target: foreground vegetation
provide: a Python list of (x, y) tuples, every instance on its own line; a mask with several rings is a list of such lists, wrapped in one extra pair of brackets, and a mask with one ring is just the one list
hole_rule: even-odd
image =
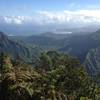
[(100, 89), (93, 81), (88, 75), (84, 68), (85, 67), (81, 65), (78, 60), (72, 57), (70, 57), (66, 55), (60, 54), (54, 51), (48, 51), (50, 52), (42, 53), (41, 55), (34, 63), (34, 67), (31, 67), (28, 65), (19, 60), (14, 61), (8, 56), (3, 53), (1, 53), (0, 58), (0, 100), (100, 100), (100, 96), (99, 98), (100, 93)]

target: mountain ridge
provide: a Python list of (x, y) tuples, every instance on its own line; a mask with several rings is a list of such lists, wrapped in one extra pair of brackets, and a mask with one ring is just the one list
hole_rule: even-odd
[(0, 32), (0, 52), (4, 52), (11, 55), (13, 58), (20, 58), (24, 61), (31, 62), (31, 58), (32, 59), (37, 56), (39, 52), (38, 51), (40, 50), (38, 49), (40, 48), (36, 47), (33, 48), (27, 45), (23, 45), (19, 43), (9, 39), (7, 36), (8, 35), (6, 35), (2, 32)]

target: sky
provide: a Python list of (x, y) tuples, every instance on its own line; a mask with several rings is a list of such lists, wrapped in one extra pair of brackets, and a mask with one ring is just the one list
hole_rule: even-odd
[(99, 9), (100, 7), (100, 0), (0, 0), (0, 15), (13, 16), (13, 15), (16, 16), (22, 15), (23, 16), (30, 16), (34, 15), (34, 12), (41, 11), (56, 11), (71, 10), (87, 9)]
[[(76, 27), (81, 27), (86, 26), (92, 24), (99, 24), (100, 22), (100, 0), (0, 0), (0, 29), (4, 31), (14, 33), (14, 32), (20, 34), (24, 30), (28, 33), (34, 31), (32, 32), (43, 29), (41, 30), (50, 31), (47, 29), (53, 29), (53, 30), (57, 28)], [(30, 30), (32, 31), (29, 31)]]

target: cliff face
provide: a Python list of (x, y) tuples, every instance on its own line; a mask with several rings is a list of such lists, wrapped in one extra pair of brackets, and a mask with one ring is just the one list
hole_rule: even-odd
[(88, 72), (92, 75), (96, 75), (100, 73), (100, 47), (93, 49), (91, 49), (88, 53), (86, 57), (85, 62), (86, 63), (84, 63)]

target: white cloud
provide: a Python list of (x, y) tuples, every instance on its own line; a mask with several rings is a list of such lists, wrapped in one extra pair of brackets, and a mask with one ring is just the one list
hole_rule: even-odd
[(16, 24), (22, 24), (23, 19), (24, 21), (23, 16), (18, 16), (16, 17), (12, 16), (14, 17), (10, 16), (6, 16), (5, 15), (4, 20), (7, 24), (13, 24), (11, 23)]
[(4, 17), (4, 21), (7, 23), (11, 23), (12, 21), (12, 19), (7, 17)]
[(73, 22), (82, 22), (80, 23), (88, 22), (86, 23), (92, 22), (90, 23), (95, 22), (100, 22), (100, 13), (99, 15), (100, 11), (100, 10), (82, 10), (72, 11), (64, 10), (66, 11), (58, 12), (51, 12), (43, 11), (37, 12), (42, 16), (46, 16), (42, 18), (46, 18), (45, 17), (49, 19), (45, 21), (47, 21), (50, 20), (48, 21), (52, 20), (52, 22), (56, 22), (57, 20), (58, 23)]
[(70, 23), (74, 24), (72, 23), (83, 24), (96, 23), (100, 23), (100, 10), (79, 10), (73, 11), (65, 10), (63, 11), (59, 11), (55, 12), (49, 11), (39, 11), (34, 14), (35, 15), (30, 17), (26, 16), (28, 17), (22, 16), (4, 16), (3, 19), (5, 23), (10, 24), (15, 24), (19, 25), (26, 24), (34, 24), (38, 25), (37, 24), (41, 25), (50, 24), (70, 24), (68, 23), (72, 24)]

